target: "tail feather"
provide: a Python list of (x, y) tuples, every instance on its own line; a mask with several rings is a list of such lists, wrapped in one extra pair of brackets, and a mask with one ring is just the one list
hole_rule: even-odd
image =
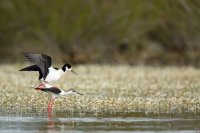
[(19, 70), (20, 71), (40, 71), (40, 68), (36, 65), (31, 65), (33, 66), (29, 66)]

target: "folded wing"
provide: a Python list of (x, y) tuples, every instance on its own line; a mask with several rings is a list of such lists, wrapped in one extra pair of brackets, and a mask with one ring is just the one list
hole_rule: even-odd
[(50, 92), (56, 94), (62, 93), (61, 92), (61, 90), (56, 87), (51, 87), (49, 88), (41, 88), (40, 90), (44, 91), (45, 92)]

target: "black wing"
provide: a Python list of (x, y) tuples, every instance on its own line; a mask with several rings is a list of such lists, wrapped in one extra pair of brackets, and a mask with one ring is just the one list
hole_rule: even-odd
[(42, 73), (40, 69), (37, 65), (31, 65), (33, 66), (29, 66), (19, 70), (20, 71), (38, 71), (39, 73), (39, 80), (43, 78)]
[(40, 68), (36, 65), (32, 65), (30, 66), (29, 66), (19, 70), (20, 71), (40, 71)]
[(48, 73), (48, 69), (51, 65), (51, 57), (47, 55), (43, 54), (36, 54), (24, 53), (24, 56), (31, 62), (39, 67), (41, 71), (43, 79), (45, 80)]
[(42, 91), (47, 92), (51, 92), (55, 94), (57, 94), (61, 93), (61, 90), (56, 87), (52, 87), (48, 88), (41, 88)]

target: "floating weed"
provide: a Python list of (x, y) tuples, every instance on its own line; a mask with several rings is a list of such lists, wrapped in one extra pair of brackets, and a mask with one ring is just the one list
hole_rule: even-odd
[[(132, 67), (124, 65), (125, 66), (95, 65), (82, 65), (75, 68), (80, 75), (78, 78), (69, 73), (60, 81), (54, 84), (57, 86), (65, 90), (72, 88), (76, 88), (80, 92), (84, 94), (83, 96), (73, 95), (56, 99), (54, 107), (54, 113), (64, 112), (65, 113), (93, 113), (99, 114), (110, 113), (114, 114), (118, 112), (143, 112), (146, 114), (178, 113), (182, 114), (187, 112), (197, 114), (200, 112), (200, 97), (199, 99), (200, 91), (200, 70), (192, 67), (164, 67), (166, 68), (156, 67), (136, 66)], [(31, 86), (36, 86), (38, 73), (32, 72), (18, 72), (22, 65), (18, 64), (11, 65), (7, 64), (2, 64), (0, 67), (1, 82), (0, 105), (0, 113), (12, 113), (25, 114), (30, 113), (43, 114), (47, 112), (47, 103), (49, 98), (47, 93), (35, 91)]]

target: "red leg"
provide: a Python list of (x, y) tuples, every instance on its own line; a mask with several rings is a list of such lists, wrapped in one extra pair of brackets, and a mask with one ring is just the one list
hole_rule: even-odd
[(51, 118), (52, 116), (52, 106), (51, 108), (52, 104), (51, 106), (51, 101), (49, 101), (48, 106), (48, 118)]
[(48, 117), (51, 118), (52, 116), (53, 103), (54, 99), (51, 99), (48, 103)]
[(48, 113), (52, 112), (52, 101), (51, 99), (48, 103), (48, 107), (47, 110), (48, 108)]
[(45, 83), (41, 83), (37, 88), (36, 86), (36, 90), (40, 90), (41, 88), (45, 88)]

